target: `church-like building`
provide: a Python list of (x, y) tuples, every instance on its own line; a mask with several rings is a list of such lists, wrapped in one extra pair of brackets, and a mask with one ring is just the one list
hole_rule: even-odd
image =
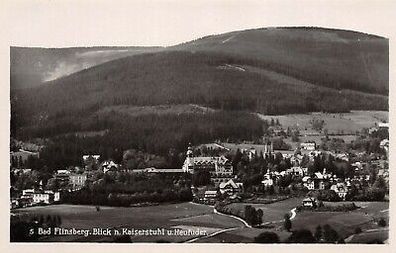
[(211, 176), (211, 181), (216, 185), (227, 181), (231, 178), (233, 178), (233, 168), (231, 162), (224, 156), (200, 156), (194, 157), (192, 148), (189, 146), (186, 154), (186, 158), (183, 165), (183, 172), (194, 173), (199, 171), (204, 170), (209, 172)]

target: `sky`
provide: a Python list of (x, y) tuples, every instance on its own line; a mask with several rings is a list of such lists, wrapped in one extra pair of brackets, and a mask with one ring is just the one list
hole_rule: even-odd
[(321, 0), (269, 0), (255, 1), (251, 0), (239, 1), (233, 0), (169, 1), (132, 1), (116, 0), (112, 1), (96, 0), (45, 0), (16, 0), (6, 2), (5, 22), (11, 23), (5, 37), (9, 39), (11, 45), (18, 46), (29, 46), (60, 47), (102, 45), (147, 46), (169, 46), (208, 35), (253, 28), (281, 26), (317, 26), (361, 31), (387, 37), (395, 30), (392, 19), (396, 4), (396, 1), (340, 0), (325, 1)]

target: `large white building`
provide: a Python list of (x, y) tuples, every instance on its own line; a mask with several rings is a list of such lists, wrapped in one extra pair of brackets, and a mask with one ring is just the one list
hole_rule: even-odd
[(211, 176), (211, 181), (217, 184), (228, 181), (229, 179), (233, 177), (233, 169), (230, 161), (226, 157), (222, 156), (211, 156), (213, 157), (206, 156), (202, 156), (194, 157), (193, 152), (191, 147), (188, 147), (187, 155), (182, 168), (184, 172), (190, 173), (194, 173), (199, 171), (204, 170), (209, 172)]

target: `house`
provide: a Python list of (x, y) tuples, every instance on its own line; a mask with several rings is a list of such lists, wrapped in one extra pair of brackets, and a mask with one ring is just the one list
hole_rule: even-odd
[(266, 187), (273, 186), (274, 184), (274, 180), (268, 176), (269, 177), (264, 176), (264, 181), (263, 179), (262, 184)]
[(303, 180), (303, 186), (310, 190), (322, 190), (326, 189), (326, 183), (332, 180), (332, 175), (327, 173), (326, 174), (326, 169), (323, 170), (323, 173), (319, 172), (314, 173), (312, 177), (308, 176), (303, 177), (302, 182)]
[(83, 173), (84, 174), (70, 174), (69, 177), (69, 183), (72, 187), (73, 190), (78, 190), (84, 187), (87, 179), (87, 174)]
[(118, 163), (117, 165), (114, 161), (110, 160), (108, 160), (103, 162), (102, 161), (101, 167), (104, 173), (107, 173), (109, 171), (113, 171), (117, 169), (118, 167)]
[(338, 196), (343, 200), (345, 200), (345, 198), (348, 192), (348, 188), (346, 184), (341, 182), (334, 184), (330, 187), (330, 190), (332, 190), (337, 193)]
[(83, 155), (82, 157), (84, 162), (89, 161), (87, 160), (92, 159), (98, 161), (100, 159), (100, 155)]
[(378, 125), (378, 129), (389, 129), (389, 123), (387, 123), (379, 122)]
[(314, 180), (312, 179), (310, 178), (312, 177), (306, 176), (304, 178), (303, 176), (302, 183), (303, 181), (303, 186), (307, 188), (309, 190), (314, 190), (315, 188)]
[(348, 162), (349, 160), (349, 155), (345, 153), (339, 153), (341, 154), (336, 154), (335, 158), (340, 160)]
[(26, 174), (31, 172), (32, 171), (31, 169), (19, 168), (14, 168), (11, 170), (14, 174), (15, 175), (22, 174)]
[(289, 174), (293, 176), (299, 176), (303, 177), (307, 172), (308, 169), (307, 168), (303, 168), (299, 166), (294, 166), (296, 167), (292, 167), (286, 170), (286, 174)]
[(313, 142), (304, 142), (300, 143), (300, 148), (303, 150), (313, 151), (316, 150), (316, 143), (312, 141)]
[(55, 192), (48, 190), (44, 191), (40, 190), (37, 191), (33, 189), (26, 189), (22, 191), (22, 195), (21, 198), (22, 202), (25, 202), (25, 205), (32, 205), (41, 203), (50, 204), (60, 201), (60, 194), (59, 192)]
[(60, 200), (60, 197), (59, 192), (46, 191), (42, 192), (43, 191), (38, 191), (33, 193), (33, 204), (45, 203), (46, 204), (51, 204)]
[(68, 184), (70, 177), (70, 172), (67, 170), (57, 170), (57, 171), (55, 175), (55, 179), (60, 183)]
[(204, 196), (204, 202), (207, 204), (214, 204), (217, 198), (218, 194), (218, 192), (213, 190), (207, 190), (209, 191), (205, 191)]
[(311, 197), (308, 197), (304, 199), (303, 200), (302, 202), (304, 207), (316, 207), (316, 199)]
[(295, 151), (291, 150), (276, 150), (276, 153), (280, 153), (281, 154), (283, 159), (293, 159), (291, 158), (295, 155)]
[(70, 171), (68, 170), (63, 169), (62, 170), (58, 170), (57, 169), (56, 174), (60, 175), (58, 174), (70, 174)]
[(247, 153), (249, 160), (250, 161), (252, 161), (257, 155), (256, 150), (253, 148), (252, 148), (248, 150)]
[(17, 150), (19, 151), (11, 151), (10, 154), (11, 163), (13, 159), (16, 161), (20, 161), (24, 163), (25, 163), (30, 156), (34, 157), (39, 158), (39, 152), (35, 152), (29, 151), (22, 149)]
[(20, 203), (18, 199), (11, 199), (10, 205), (10, 209), (13, 209), (19, 207)]
[(53, 202), (53, 195), (52, 195), (48, 193), (35, 192), (33, 195), (33, 204), (34, 204), (42, 203), (49, 204)]
[(236, 193), (241, 192), (243, 187), (243, 183), (235, 183), (231, 178), (228, 182), (224, 182), (220, 183), (219, 187), (221, 195), (226, 193), (229, 195), (233, 195)]
[(313, 188), (320, 190), (324, 190), (325, 188), (325, 182), (328, 178), (327, 179), (327, 175), (325, 175), (320, 172), (316, 172), (315, 174), (314, 172), (314, 183), (315, 187)]

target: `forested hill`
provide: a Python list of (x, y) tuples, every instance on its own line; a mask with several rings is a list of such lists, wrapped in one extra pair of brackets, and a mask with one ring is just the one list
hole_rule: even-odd
[(82, 152), (107, 153), (122, 157), (122, 151), (131, 148), (157, 154), (167, 154), (169, 149), (176, 148), (178, 152), (183, 151), (189, 142), (202, 143), (218, 140), (259, 140), (265, 132), (265, 125), (253, 113), (274, 114), (303, 113), (312, 111), (343, 112), (351, 110), (388, 110), (388, 41), (384, 38), (358, 33), (333, 30), (300, 28), (292, 29), (279, 28), (244, 31), (209, 37), (177, 46), (146, 53), (141, 53), (117, 59), (52, 80), (33, 88), (11, 89), (11, 136), (20, 139), (43, 138), (54, 141), (46, 152), (50, 160), (57, 160), (56, 166), (63, 164), (74, 164), (80, 159)]
[(378, 36), (353, 31), (308, 27), (281, 27), (279, 28), (268, 28), (238, 31), (219, 35), (209, 36), (173, 47), (172, 49), (179, 50), (220, 52), (256, 60), (269, 69), (301, 79), (318, 85), (342, 89), (351, 89), (388, 95), (388, 67), (389, 43), (388, 39)]
[(224, 110), (245, 110), (267, 114), (299, 113), (313, 111), (347, 111), (351, 109), (378, 110), (386, 110), (388, 97), (358, 91), (333, 89), (295, 79), (288, 78), (275, 72), (263, 71), (264, 67), (255, 61), (220, 54), (204, 52), (195, 53), (187, 52), (164, 52), (153, 54), (146, 54), (123, 58), (49, 82), (38, 88), (21, 90), (13, 93), (12, 105), (26, 119), (34, 115), (48, 118), (77, 113), (92, 112), (106, 106), (119, 105), (149, 105), (172, 104), (187, 104), (191, 103)]

